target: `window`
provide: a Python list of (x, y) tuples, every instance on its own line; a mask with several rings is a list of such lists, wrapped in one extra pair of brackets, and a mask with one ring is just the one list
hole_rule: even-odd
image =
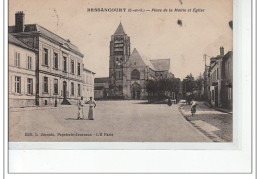
[(77, 68), (78, 74), (80, 77), (80, 64), (79, 62)]
[(27, 56), (27, 69), (32, 69), (32, 57), (31, 56)]
[(15, 76), (15, 93), (17, 93), (21, 94), (21, 77)]
[(81, 94), (80, 91), (81, 93), (81, 88), (80, 90), (81, 87), (79, 83), (78, 85), (78, 96), (82, 95)]
[(44, 93), (48, 93), (48, 77), (44, 77), (43, 86), (43, 91)]
[(74, 96), (74, 84), (75, 83), (71, 82), (71, 96)]
[(55, 53), (54, 51), (54, 68), (57, 69), (58, 69), (58, 53)]
[(47, 66), (48, 66), (48, 49), (44, 48), (43, 51), (43, 64)]
[(20, 53), (16, 52), (15, 55), (15, 65), (16, 67), (20, 67)]
[(67, 72), (67, 58), (65, 57), (63, 57), (63, 71), (66, 72)]
[(71, 73), (74, 74), (74, 68), (75, 70), (74, 64), (74, 60), (71, 60)]
[(54, 94), (58, 94), (58, 79), (54, 79)]
[(28, 94), (32, 95), (33, 93), (33, 79), (29, 78), (27, 78), (27, 94)]
[(134, 69), (131, 73), (131, 79), (138, 80), (140, 79), (140, 72), (139, 71), (135, 69), (135, 71)]

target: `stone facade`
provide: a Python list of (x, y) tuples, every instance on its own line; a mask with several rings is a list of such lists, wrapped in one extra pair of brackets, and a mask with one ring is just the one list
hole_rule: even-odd
[(95, 78), (95, 98), (130, 99), (146, 99), (148, 95), (146, 91), (146, 80), (153, 78), (160, 78), (173, 77), (173, 73), (169, 73), (170, 65), (170, 59), (159, 59), (153, 60), (147, 59), (139, 54), (139, 52), (135, 48), (130, 55), (130, 38), (125, 32), (121, 23), (120, 23), (114, 34), (111, 37), (110, 46), (109, 69), (109, 78)]

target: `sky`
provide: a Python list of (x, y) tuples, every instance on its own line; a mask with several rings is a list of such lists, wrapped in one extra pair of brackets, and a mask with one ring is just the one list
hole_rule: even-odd
[[(211, 57), (219, 55), (219, 48), (223, 45), (225, 53), (232, 50), (232, 30), (229, 25), (229, 21), (233, 20), (232, 13), (232, 0), (145, 0), (141, 1), (137, 0), (105, 0), (38, 0), (9, 0), (9, 25), (15, 25), (15, 13), (22, 10), (25, 14), (25, 24), (32, 24), (36, 23), (42, 26), (65, 39), (70, 39), (71, 43), (77, 46), (84, 55), (83, 61), (86, 68), (96, 73), (95, 77), (108, 77), (109, 67), (109, 46), (111, 37), (121, 22), (125, 31), (131, 40), (131, 51), (135, 48), (143, 55), (151, 59), (170, 58), (171, 62), (170, 70), (176, 77), (182, 79), (190, 73), (196, 77), (204, 71), (205, 62), (203, 57), (204, 53)], [(154, 12), (150, 11), (142, 12), (87, 12), (87, 8), (120, 8), (145, 9), (149, 10), (156, 9), (186, 9), (186, 12)], [(204, 9), (204, 12), (193, 12), (193, 8)], [(177, 24), (178, 21), (182, 21), (182, 25)], [(209, 57), (205, 60), (209, 65)], [(187, 12), (189, 8), (192, 12)]]

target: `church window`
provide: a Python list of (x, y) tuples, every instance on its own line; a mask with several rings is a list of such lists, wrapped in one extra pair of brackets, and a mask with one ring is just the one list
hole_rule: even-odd
[(135, 80), (139, 80), (140, 78), (140, 72), (139, 71), (135, 69), (135, 71), (134, 69), (131, 73), (131, 79)]

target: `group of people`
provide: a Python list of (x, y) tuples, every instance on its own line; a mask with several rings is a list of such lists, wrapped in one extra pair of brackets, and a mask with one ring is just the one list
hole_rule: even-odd
[(84, 109), (83, 111), (84, 104), (89, 104), (89, 107), (88, 118), (86, 119), (90, 120), (94, 120), (94, 109), (96, 106), (96, 104), (92, 97), (90, 97), (90, 99), (91, 100), (84, 102), (83, 97), (83, 95), (80, 100), (79, 99), (77, 104), (78, 108), (78, 114), (77, 118), (78, 120), (82, 119), (83, 121), (84, 117)]

